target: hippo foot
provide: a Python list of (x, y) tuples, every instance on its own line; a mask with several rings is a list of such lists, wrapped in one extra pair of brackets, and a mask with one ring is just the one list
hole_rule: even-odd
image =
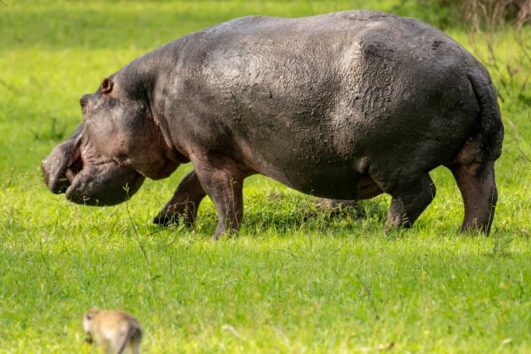
[(199, 205), (206, 194), (200, 184), (195, 171), (192, 171), (183, 178), (170, 200), (154, 219), (152, 223), (164, 226), (177, 225), (184, 225), (189, 227), (193, 225), (197, 216)]
[(174, 226), (183, 225), (187, 227), (193, 227), (195, 220), (191, 220), (187, 217), (187, 213), (180, 214), (176, 213), (167, 213), (163, 209), (153, 220), (154, 224), (167, 227)]

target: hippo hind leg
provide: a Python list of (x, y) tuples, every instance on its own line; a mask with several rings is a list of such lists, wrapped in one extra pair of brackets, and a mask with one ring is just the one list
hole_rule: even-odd
[(392, 200), (387, 217), (386, 228), (390, 228), (403, 227), (407, 228), (411, 227), (416, 220), (431, 202), (435, 196), (436, 189), (428, 173), (426, 173), (415, 179), (411, 179), (406, 183), (401, 183), (388, 190), (383, 190), (392, 196)]
[(461, 192), (465, 210), (463, 223), (461, 229), (462, 232), (470, 230), (477, 230), (485, 233), (489, 233), (494, 215), (497, 199), (497, 191), (495, 182), (494, 163), (492, 160), (485, 163), (473, 162), (466, 164), (459, 164), (447, 166), (451, 171)]

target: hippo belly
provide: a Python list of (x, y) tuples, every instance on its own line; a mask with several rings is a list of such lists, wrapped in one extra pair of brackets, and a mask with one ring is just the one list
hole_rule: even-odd
[[(413, 178), (453, 159), (474, 129), (478, 105), (467, 74), (466, 60), (457, 44), (439, 32), (417, 22), (403, 21), (395, 16), (374, 16), (372, 23), (354, 21), (368, 13), (339, 13), (333, 15), (294, 20), (274, 18), (244, 18), (199, 34), (190, 39), (202, 45), (188, 44), (189, 49), (180, 59), (182, 70), (177, 72), (179, 83), (170, 90), (176, 93), (160, 97), (161, 104), (172, 116), (168, 123), (176, 141), (185, 142), (195, 150), (216, 151), (243, 164), (247, 168), (275, 179), (297, 190), (314, 195), (344, 199), (357, 198), (360, 179), (365, 187), (373, 178), (368, 175), (380, 175), (378, 186), (391, 188), (401, 179)], [(205, 123), (199, 126), (193, 122), (197, 120)]]

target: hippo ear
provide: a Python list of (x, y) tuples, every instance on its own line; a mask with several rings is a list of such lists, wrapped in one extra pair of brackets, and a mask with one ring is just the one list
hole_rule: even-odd
[(112, 92), (113, 86), (113, 82), (107, 78), (105, 78), (102, 83), (101, 86), (101, 92), (104, 94), (108, 94)]

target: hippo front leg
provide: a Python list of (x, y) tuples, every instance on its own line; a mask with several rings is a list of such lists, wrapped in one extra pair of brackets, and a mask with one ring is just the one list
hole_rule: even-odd
[(234, 232), (239, 229), (243, 215), (243, 180), (248, 174), (244, 172), (242, 168), (230, 161), (218, 161), (214, 164), (210, 162), (192, 160), (193, 165), (202, 186), (215, 205), (218, 218), (218, 223), (212, 239), (217, 240), (224, 234)]
[(160, 225), (165, 225), (176, 224), (182, 219), (186, 226), (192, 226), (195, 222), (200, 202), (207, 195), (200, 183), (196, 173), (192, 171), (182, 179), (173, 196), (170, 200), (154, 219), (153, 222)]

